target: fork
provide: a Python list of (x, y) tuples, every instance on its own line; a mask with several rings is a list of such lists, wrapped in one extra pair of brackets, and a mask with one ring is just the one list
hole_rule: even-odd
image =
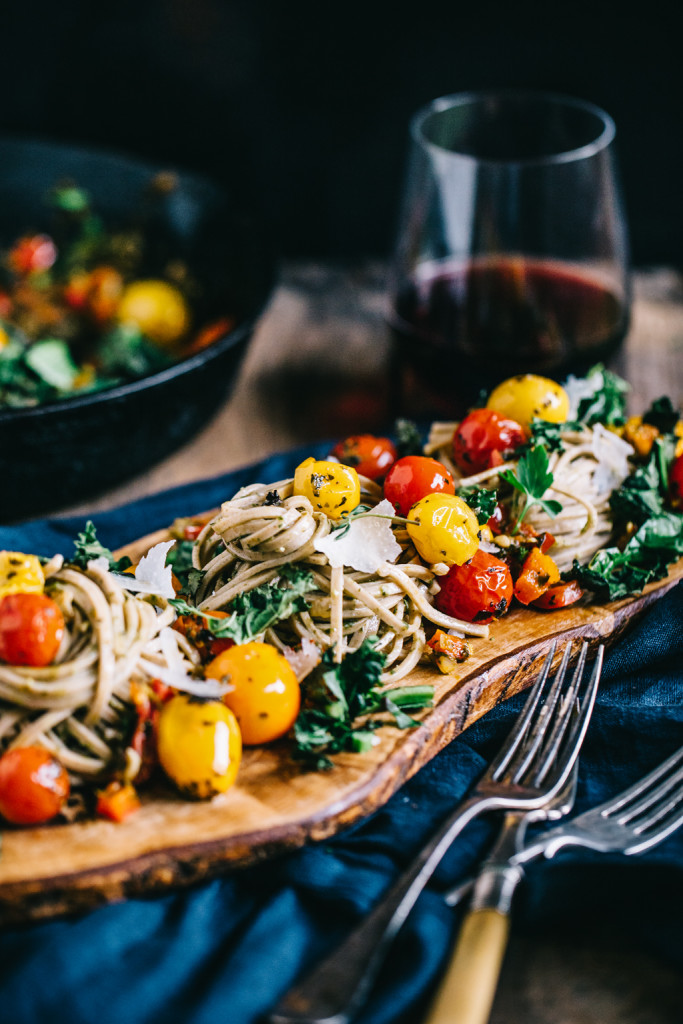
[(439, 862), (463, 828), (479, 815), (489, 811), (533, 811), (542, 809), (562, 790), (571, 773), (588, 725), (601, 672), (603, 647), (600, 647), (577, 712), (576, 705), (585, 675), (588, 644), (583, 643), (571, 681), (565, 686), (572, 645), (568, 643), (553, 681), (548, 683), (556, 648), (553, 641), (541, 670), (505, 743), (467, 800), (452, 812), (379, 903), (343, 943), (306, 978), (287, 993), (267, 1018), (270, 1024), (347, 1024), (361, 1006), (394, 938)]
[[(541, 855), (549, 859), (566, 846), (582, 846), (598, 852), (620, 852), (627, 855), (639, 854), (664, 840), (683, 824), (683, 746), (652, 772), (612, 799), (548, 830), (509, 858), (506, 864), (498, 862), (503, 874), (509, 869), (514, 880), (522, 866)], [(494, 994), (499, 965), (490, 958), (477, 978), (472, 969), (475, 963), (471, 935), (482, 935), (477, 923), (490, 906), (491, 890), (481, 883), (481, 874), (475, 886), (472, 916), (465, 919), (454, 958), (440, 984), (439, 991), (426, 1020), (432, 1024), (456, 1020), (461, 1024), (481, 1024), (487, 1020)], [(445, 901), (452, 906), (461, 900), (465, 884), (452, 889)]]

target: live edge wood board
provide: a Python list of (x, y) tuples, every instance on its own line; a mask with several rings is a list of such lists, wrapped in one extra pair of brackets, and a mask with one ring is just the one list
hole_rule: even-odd
[[(407, 779), (479, 717), (528, 686), (551, 640), (573, 641), (576, 656), (582, 639), (592, 647), (613, 642), (648, 606), (683, 578), (683, 560), (672, 569), (667, 579), (648, 587), (644, 595), (603, 606), (583, 606), (546, 614), (517, 609), (491, 627), (491, 639), (472, 641), (473, 654), (453, 675), (443, 675), (433, 668), (420, 668), (410, 680), (435, 684), (435, 705), (421, 714), (422, 726), (409, 731), (388, 726), (378, 731), (379, 743), (369, 753), (337, 755), (331, 772), (305, 773), (288, 757), (286, 743), (246, 750), (235, 787), (208, 803), (187, 802), (162, 785), (143, 794), (143, 809), (120, 825), (101, 820), (29, 829), (7, 829), (3, 832), (0, 865), (0, 927), (85, 910), (104, 903), (184, 885), (241, 867), (326, 837), (382, 806)], [(124, 550), (134, 558), (167, 534), (162, 531)]]

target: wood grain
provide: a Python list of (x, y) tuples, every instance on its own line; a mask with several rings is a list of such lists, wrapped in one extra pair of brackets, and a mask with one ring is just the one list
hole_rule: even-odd
[[(436, 691), (434, 707), (422, 713), (422, 726), (408, 732), (388, 725), (377, 732), (380, 743), (365, 754), (336, 754), (334, 769), (324, 773), (303, 772), (290, 758), (285, 740), (268, 747), (246, 749), (235, 788), (207, 803), (185, 802), (162, 783), (144, 793), (141, 812), (120, 824), (99, 820), (29, 829), (8, 829), (3, 833), (0, 866), (0, 926), (91, 908), (103, 903), (192, 883), (228, 870), (245, 866), (327, 836), (381, 807), (406, 780), (479, 717), (528, 686), (551, 640), (611, 643), (654, 601), (660, 598), (683, 576), (682, 560), (664, 581), (651, 585), (642, 596), (604, 606), (576, 607), (546, 615), (518, 608), (492, 627), (490, 640), (474, 640), (472, 656), (457, 673), (446, 676), (431, 668), (418, 668), (409, 679), (414, 682), (432, 682)], [(167, 534), (164, 530), (124, 550), (134, 556)]]

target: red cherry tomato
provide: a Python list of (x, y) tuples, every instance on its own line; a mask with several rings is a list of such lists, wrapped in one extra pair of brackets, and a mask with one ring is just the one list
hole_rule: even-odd
[(440, 590), (435, 599), (436, 607), (444, 613), (469, 622), (488, 623), (505, 612), (509, 607), (513, 594), (513, 580), (508, 566), (491, 554), (478, 549), (470, 560), (461, 566), (453, 566), (445, 576), (440, 579)]
[(405, 456), (394, 463), (387, 475), (384, 484), (384, 495), (394, 506), (400, 515), (407, 516), (412, 506), (428, 494), (435, 493), (455, 494), (455, 487), (452, 475), (447, 468), (435, 459), (422, 456)]
[(351, 466), (361, 475), (373, 480), (378, 480), (383, 478), (397, 457), (396, 449), (393, 443), (387, 438), (366, 434), (351, 436), (340, 442), (332, 449), (331, 455), (338, 459), (340, 463)]
[(673, 462), (670, 470), (669, 481), (669, 488), (672, 505), (677, 508), (683, 507), (683, 455), (679, 455)]
[(52, 662), (59, 648), (65, 628), (63, 616), (59, 606), (45, 594), (21, 592), (7, 595), (0, 599), (0, 659), (10, 664), (38, 667), (44, 667)]
[(475, 409), (466, 416), (455, 430), (452, 444), (454, 461), (463, 474), (470, 475), (501, 464), (504, 460), (504, 456), (510, 454), (526, 440), (525, 430), (520, 424), (489, 409)]
[(53, 241), (49, 236), (42, 234), (31, 236), (26, 236), (17, 240), (9, 253), (8, 260), (10, 268), (14, 273), (20, 276), (46, 271), (53, 265), (57, 257), (57, 250)]
[(566, 582), (562, 582), (552, 585), (539, 597), (533, 601), (533, 607), (541, 610), (548, 611), (556, 610), (568, 607), (578, 601), (583, 596), (584, 592), (576, 581), (570, 581)]
[(49, 820), (58, 814), (69, 794), (69, 778), (65, 769), (50, 752), (41, 747), (29, 746), (10, 749), (0, 759), (0, 813), (7, 821), (23, 825), (38, 824)]

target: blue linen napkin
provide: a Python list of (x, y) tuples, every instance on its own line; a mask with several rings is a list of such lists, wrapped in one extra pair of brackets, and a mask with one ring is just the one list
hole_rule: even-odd
[[(483, 771), (506, 734), (523, 698), (516, 698), (496, 708), (432, 760), (379, 811), (330, 840), (188, 889), (104, 907), (80, 916), (9, 929), (0, 934), (0, 1020), (22, 1024), (157, 1024), (256, 1024), (295, 980), (338, 942), (372, 905), (433, 829)], [(683, 740), (683, 587), (677, 586), (608, 652), (603, 679), (582, 755), (577, 810), (596, 804), (629, 784), (678, 748)], [(683, 883), (683, 830), (639, 859), (571, 852), (529, 867), (515, 907), (515, 928), (537, 932), (557, 920), (584, 933), (603, 922), (670, 963), (683, 967)], [(382, 975), (358, 1024), (405, 1024), (418, 1020), (452, 942), (462, 910), (446, 907), (441, 892), (474, 870), (494, 832), (494, 824), (482, 820), (469, 827), (444, 860), (394, 944), (390, 966)], [(191, 484), (94, 517), (100, 540), (113, 548), (171, 522), (174, 517), (213, 508), (246, 482), (272, 482), (289, 476), (302, 456), (299, 450), (200, 484)], [(70, 555), (74, 536), (85, 525), (85, 517), (70, 517), (0, 528), (0, 548)], [(312, 446), (305, 454), (323, 455), (327, 446)]]

